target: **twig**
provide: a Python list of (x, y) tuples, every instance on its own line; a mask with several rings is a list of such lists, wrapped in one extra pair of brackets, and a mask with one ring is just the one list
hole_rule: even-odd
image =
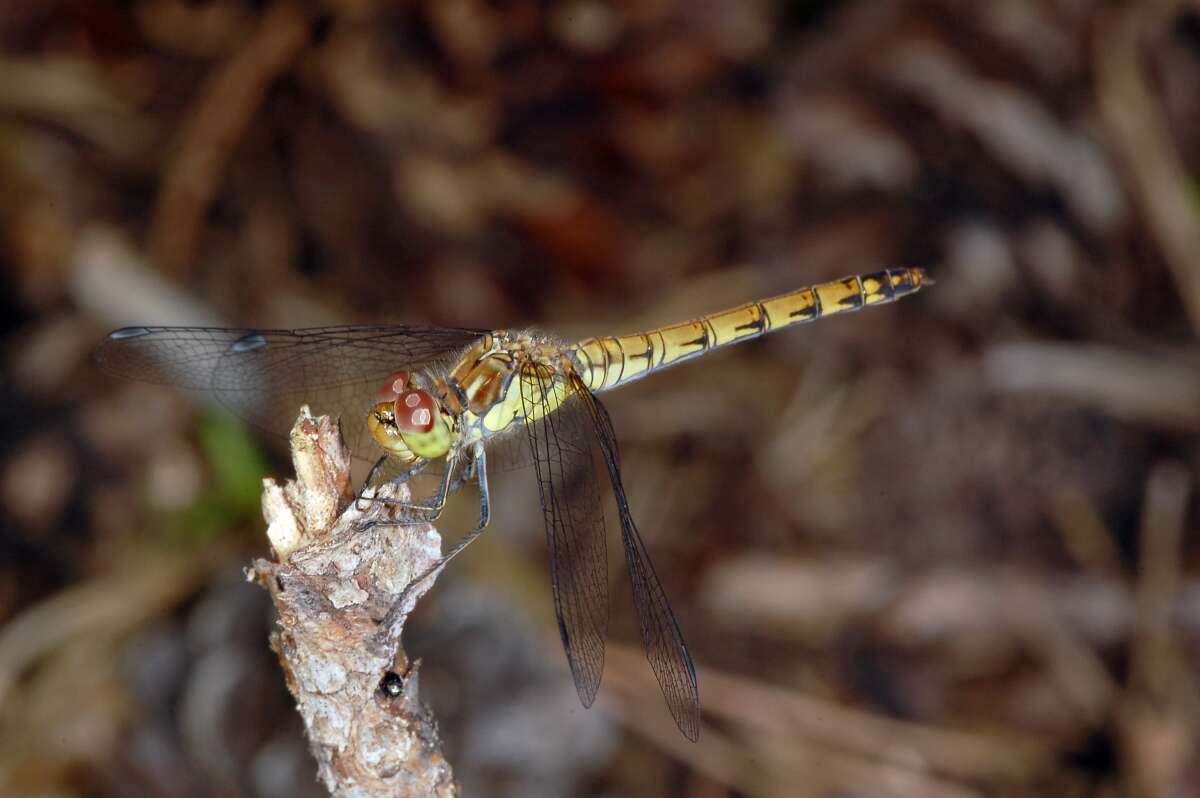
[(1146, 481), (1141, 527), (1139, 531), (1138, 634), (1131, 647), (1129, 688), (1119, 708), (1117, 730), (1123, 759), (1134, 794), (1149, 796), (1180, 796), (1194, 794), (1198, 741), (1200, 737), (1200, 702), (1191, 666), (1172, 623), (1171, 608), (1181, 585), (1184, 535), (1187, 529), (1187, 512), (1192, 485), (1187, 465), (1168, 460), (1154, 467)]
[(1173, 616), (1183, 582), (1184, 536), (1187, 530), (1188, 505), (1192, 486), (1188, 466), (1174, 461), (1166, 461), (1153, 468), (1146, 482), (1139, 540), (1139, 570), (1137, 586), (1137, 633), (1132, 646), (1131, 680), (1149, 699), (1185, 712), (1200, 722), (1200, 700), (1185, 657), (1179, 646), (1178, 636), (1183, 627)]
[(1031, 783), (1048, 769), (1052, 753), (1037, 740), (983, 732), (954, 731), (923, 724), (899, 721), (844, 707), (785, 688), (770, 686), (708, 668), (701, 668), (707, 712), (729, 724), (727, 730), (705, 727), (698, 744), (689, 744), (658, 716), (656, 703), (645, 699), (655, 689), (637, 654), (623, 645), (608, 645), (606, 683), (617, 699), (616, 707), (631, 728), (684, 761), (709, 778), (755, 796), (816, 796), (847, 789), (855, 794), (888, 796), (915, 795), (942, 798), (964, 798), (979, 794), (958, 781), (1010, 785)]
[[(767, 685), (709, 668), (701, 668), (700, 678), (705, 687), (706, 712), (743, 728), (749, 733), (772, 735), (858, 754), (885, 764), (908, 767), (953, 779), (1006, 783), (1028, 782), (1045, 772), (1053, 754), (1039, 739), (1008, 734), (951, 730), (929, 724), (902, 721), (839, 705), (786, 688)], [(614, 651), (613, 662), (623, 654)]]
[(1188, 185), (1189, 175), (1178, 148), (1172, 140), (1162, 108), (1154, 100), (1142, 60), (1154, 37), (1162, 36), (1172, 20), (1186, 11), (1187, 0), (1157, 0), (1153, 2), (1131, 2), (1111, 13), (1108, 24), (1100, 26), (1096, 42), (1098, 106), (1118, 154), (1124, 161), (1133, 192), (1142, 207), (1144, 219), (1156, 238), (1188, 314), (1193, 330), (1200, 333), (1200, 227)]
[(105, 157), (114, 158), (124, 166), (137, 166), (157, 140), (156, 121), (113, 93), (106, 84), (103, 71), (82, 60), (63, 58), (20, 58), (6, 55), (0, 58), (0, 113), (8, 120), (29, 117), (62, 126)]
[(149, 248), (154, 261), (170, 272), (179, 272), (188, 265), (200, 236), (205, 213), (225, 173), (225, 165), (272, 84), (291, 64), (309, 39), (309, 18), (303, 6), (286, 0), (280, 0), (265, 12), (259, 25), (240, 50), (220, 67), (210, 79), (183, 130), (177, 154), (165, 174), (151, 229)]
[[(410, 663), (395, 634), (386, 645), (376, 642), (379, 621), (413, 578), (428, 569), (440, 556), (440, 537), (429, 523), (392, 524), (396, 507), (377, 501), (354, 502), (351, 489), (350, 458), (336, 422), (325, 416), (314, 418), (305, 406), (290, 436), (297, 479), (282, 486), (269, 479), (264, 482), (263, 508), (276, 561), (256, 560), (249, 576), (270, 591), (280, 619), (271, 640), (306, 728), (322, 781), (335, 798), (372, 798), (386, 796), (454, 796), (458, 789), (444, 755), (434, 715), (419, 701), (418, 662)], [(407, 501), (410, 495), (406, 485), (388, 484), (373, 497)], [(432, 577), (409, 592), (412, 605), (433, 583)], [(410, 604), (398, 624), (402, 629)]]
[(1145, 353), (1095, 345), (1033, 342), (994, 345), (983, 356), (984, 377), (989, 387), (1003, 394), (1034, 394), (1090, 407), (1113, 417), (1172, 431), (1193, 432), (1200, 428), (1200, 374), (1190, 353), (1178, 356), (1160, 352)]
[(154, 269), (145, 256), (118, 228), (102, 225), (92, 225), (82, 229), (76, 237), (68, 288), (75, 304), (93, 317), (115, 326), (154, 324), (205, 326), (219, 326), (224, 322), (217, 314)]
[(66, 589), (29, 608), (6, 622), (0, 632), (0, 706), (4, 705), (23, 674), (36, 662), (80, 635), (100, 629), (121, 633), (146, 623), (147, 619), (184, 599), (211, 571), (211, 566), (223, 559), (217, 552), (183, 557), (142, 554), (131, 556), (121, 568)]

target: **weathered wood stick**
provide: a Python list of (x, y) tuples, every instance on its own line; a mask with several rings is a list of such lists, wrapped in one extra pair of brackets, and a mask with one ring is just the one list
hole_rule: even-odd
[[(351, 459), (336, 422), (325, 416), (314, 418), (306, 406), (292, 431), (290, 444), (297, 478), (279, 486), (272, 478), (264, 480), (263, 507), (275, 559), (257, 559), (247, 576), (269, 590), (279, 615), (271, 641), (305, 726), (321, 779), (334, 798), (378, 798), (398, 796), (457, 796), (452, 770), (442, 753), (437, 724), (430, 710), (419, 699), (418, 661), (411, 663), (399, 644), (406, 615), (434, 581), (431, 576), (411, 591), (395, 628), (381, 635), (379, 623), (412, 579), (426, 571), (441, 555), (441, 538), (430, 523), (387, 524), (395, 518), (396, 508), (381, 501), (355, 501), (350, 474)], [(389, 484), (379, 488), (376, 497), (408, 501), (407, 485)]]

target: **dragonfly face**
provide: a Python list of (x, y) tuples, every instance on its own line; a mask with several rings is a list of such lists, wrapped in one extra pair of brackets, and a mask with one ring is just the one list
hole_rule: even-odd
[(413, 463), (421, 459), (436, 459), (447, 455), (453, 443), (452, 423), (436, 398), (428, 392), (412, 385), (410, 372), (398, 371), (388, 377), (377, 393), (378, 401), (368, 415), (367, 426), (376, 442), (388, 453), (406, 463)]

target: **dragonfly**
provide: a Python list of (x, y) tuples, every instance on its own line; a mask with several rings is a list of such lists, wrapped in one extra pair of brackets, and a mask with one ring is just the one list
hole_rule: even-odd
[(821, 318), (895, 301), (932, 283), (921, 268), (895, 268), (818, 284), (688, 321), (630, 335), (593, 337), (573, 343), (534, 330), (482, 330), (411, 325), (355, 325), (286, 330), (137, 326), (112, 331), (96, 350), (101, 369), (122, 377), (206, 391), (252, 424), (285, 436), (301, 403), (341, 419), (343, 433), (358, 458), (391, 466), (399, 481), (435, 462), (443, 467), (439, 487), (426, 504), (409, 505), (425, 520), (435, 520), (464, 475), (479, 486), (479, 523), (426, 573), (440, 569), (486, 529), (491, 518), (487, 453), (506, 447), (535, 470), (548, 547), (552, 592), (559, 632), (578, 696), (590, 708), (601, 683), (609, 615), (606, 534), (600, 476), (606, 472), (615, 506), (641, 639), (648, 660), (676, 725), (689, 740), (697, 741), (701, 727), (699, 693), (693, 659), (628, 505), (613, 422), (597, 395), (726, 346)]

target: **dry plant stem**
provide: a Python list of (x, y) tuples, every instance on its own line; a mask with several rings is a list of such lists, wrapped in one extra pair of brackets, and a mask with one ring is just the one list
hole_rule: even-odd
[(188, 266), (200, 236), (204, 215), (224, 176), (226, 164), (273, 82), (290, 66), (309, 40), (309, 17), (304, 5), (286, 0), (278, 0), (263, 15), (256, 29), (238, 52), (216, 69), (204, 88), (179, 141), (178, 152), (166, 172), (158, 200), (150, 235), (150, 251), (154, 261), (172, 272), (182, 271)]
[(1139, 531), (1138, 634), (1132, 644), (1129, 688), (1117, 710), (1119, 740), (1134, 794), (1150, 796), (1179, 796), (1195, 794), (1195, 776), (1200, 735), (1200, 694), (1189, 660), (1178, 639), (1179, 629), (1170, 611), (1182, 583), (1183, 546), (1192, 482), (1187, 464), (1167, 460), (1153, 467), (1146, 481), (1141, 527)]
[[(975, 782), (1016, 783), (1029, 780), (1046, 771), (1053, 760), (1053, 752), (1038, 739), (1007, 734), (951, 730), (920, 723), (901, 721), (859, 710), (850, 709), (785, 688), (767, 685), (702, 666), (697, 672), (706, 688), (706, 711), (749, 733), (791, 740), (793, 747), (808, 743), (859, 755), (885, 764), (920, 768), (951, 778)], [(637, 666), (637, 655), (626, 646), (608, 645), (606, 685), (623, 696), (634, 696), (630, 702), (621, 701), (621, 711), (637, 713), (654, 705), (643, 698), (654, 686)], [(645, 725), (640, 721), (630, 726), (640, 729)]]
[(1180, 352), (1178, 356), (1161, 352), (1151, 354), (1101, 345), (1036, 342), (996, 344), (990, 347), (983, 356), (984, 378), (989, 387), (1003, 394), (1044, 396), (1092, 408), (1112, 417), (1167, 430), (1193, 433), (1200, 429), (1200, 372), (1193, 354)]
[(858, 788), (853, 794), (898, 796), (911, 795), (926, 798), (973, 798), (984, 793), (959, 784), (955, 780), (1008, 784), (1031, 781), (1050, 758), (1036, 743), (964, 732), (942, 730), (920, 724), (903, 722), (844, 708), (782, 688), (765, 686), (705, 667), (702, 682), (716, 684), (715, 700), (707, 705), (729, 721), (727, 731), (706, 728), (697, 744), (687, 743), (645, 698), (655, 685), (640, 673), (637, 653), (621, 645), (610, 645), (606, 683), (616, 700), (614, 704), (632, 729), (719, 783), (754, 796), (824, 796), (849, 782)]
[[(379, 623), (413, 578), (425, 572), (441, 555), (440, 537), (430, 524), (389, 524), (395, 517), (394, 506), (372, 501), (354, 502), (350, 473), (350, 458), (336, 422), (325, 416), (314, 418), (305, 406), (290, 436), (297, 479), (282, 486), (269, 479), (264, 481), (263, 507), (275, 561), (257, 560), (249, 576), (269, 590), (280, 618), (271, 642), (301, 714), (323, 783), (335, 798), (379, 798), (395, 796), (450, 796), (458, 794), (451, 769), (443, 755), (437, 726), (430, 710), (419, 701), (418, 662), (410, 663), (399, 643), (407, 614), (434, 580), (429, 577), (411, 591), (395, 628), (387, 635), (379, 635)], [(403, 485), (386, 485), (377, 496), (408, 502), (408, 488)], [(393, 690), (394, 696), (381, 686), (386, 675)]]
[(1200, 229), (1189, 187), (1189, 178), (1182, 157), (1171, 137), (1164, 114), (1152, 96), (1145, 59), (1146, 51), (1153, 46), (1153, 37), (1164, 35), (1169, 23), (1188, 8), (1188, 0), (1138, 0), (1111, 13), (1108, 24), (1100, 27), (1096, 45), (1098, 72), (1098, 105), (1117, 151), (1125, 161), (1134, 192), (1143, 209), (1145, 219), (1157, 239), (1195, 332), (1200, 333)]
[(1167, 461), (1156, 466), (1150, 473), (1146, 482), (1139, 538), (1139, 573), (1137, 583), (1137, 630), (1132, 653), (1132, 683), (1150, 698), (1189, 712), (1200, 722), (1200, 704), (1197, 700), (1197, 691), (1176, 637), (1182, 626), (1172, 615), (1183, 583), (1184, 536), (1187, 530), (1188, 505), (1192, 487), (1188, 467), (1181, 462)]

